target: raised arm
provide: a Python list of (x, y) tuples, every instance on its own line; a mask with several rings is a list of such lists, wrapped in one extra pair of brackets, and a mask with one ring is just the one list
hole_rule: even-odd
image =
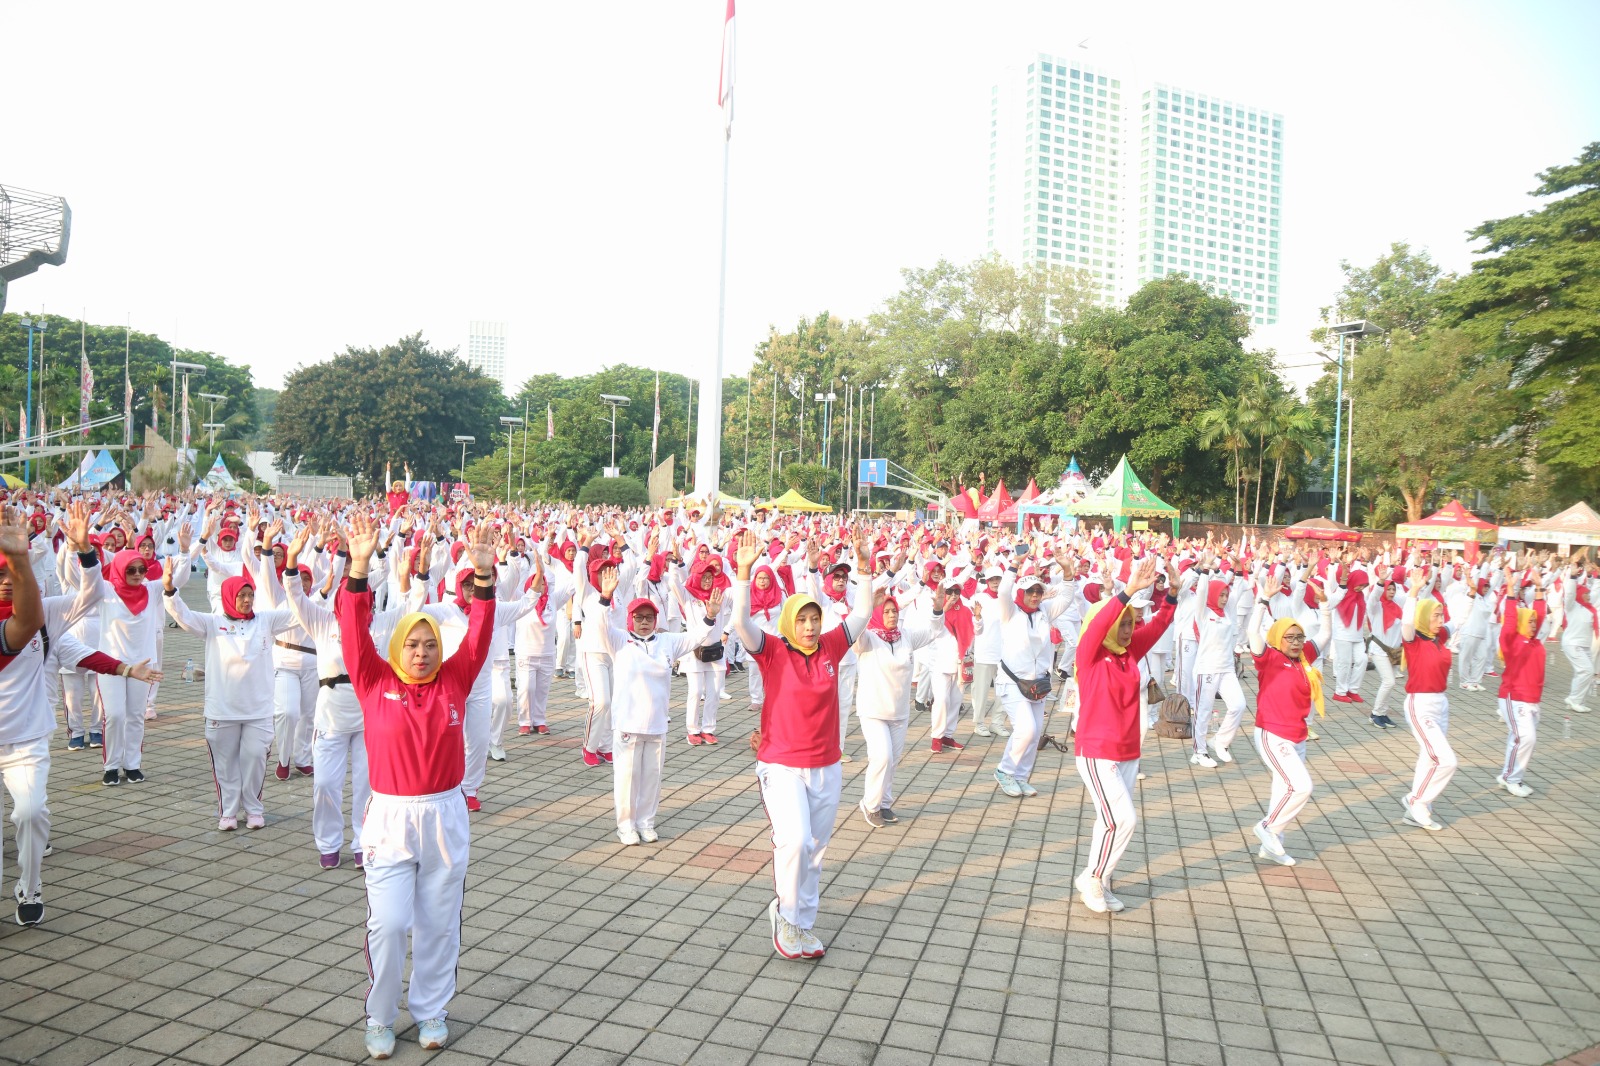
[(754, 654), (758, 654), (764, 646), (765, 634), (754, 622), (750, 613), (750, 593), (751, 569), (760, 553), (760, 548), (753, 534), (746, 532), (739, 539), (736, 549), (732, 604), (730, 627), (742, 644)]
[(20, 653), (45, 624), (45, 615), (42, 597), (30, 561), (28, 531), (19, 512), (6, 507), (0, 527), (0, 554), (4, 554), (11, 576), (13, 613), (0, 630), (0, 651), (9, 656)]

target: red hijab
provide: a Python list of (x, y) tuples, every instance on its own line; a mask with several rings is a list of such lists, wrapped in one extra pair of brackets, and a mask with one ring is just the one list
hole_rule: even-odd
[(897, 623), (898, 619), (899, 604), (897, 599), (891, 595), (887, 595), (884, 600), (875, 606), (868, 624), (869, 630), (875, 633), (888, 643), (895, 643), (901, 638), (901, 632), (897, 625), (892, 629), (888, 627), (883, 616), (884, 608), (892, 603), (897, 608)]
[(237, 606), (237, 598), (240, 591), (245, 588), (253, 588), (253, 584), (248, 577), (241, 575), (226, 579), (223, 583), (220, 596), (225, 617), (236, 620), (248, 620), (256, 617), (253, 609), (247, 613), (239, 613)]
[[(708, 555), (696, 560), (691, 566), (687, 586), (687, 590), (691, 596), (703, 603), (709, 600), (714, 590), (728, 588), (732, 583), (723, 572), (720, 556)], [(710, 587), (703, 587), (703, 579), (709, 573), (713, 579)]]
[(136, 562), (144, 565), (145, 561), (138, 551), (125, 549), (116, 553), (106, 569), (106, 576), (113, 590), (129, 611), (136, 615), (141, 614), (149, 604), (149, 589), (143, 579), (135, 583), (130, 581), (126, 573), (128, 566)]
[[(770, 612), (781, 608), (785, 595), (777, 573), (772, 567), (763, 564), (757, 567), (752, 575), (751, 592), (751, 612)], [(767, 574), (771, 582), (768, 588), (763, 589), (753, 580), (763, 572)]]
[(1364, 571), (1356, 570), (1349, 575), (1346, 588), (1346, 594), (1339, 604), (1337, 609), (1341, 619), (1346, 626), (1357, 626), (1366, 622), (1366, 608), (1365, 597), (1359, 593), (1368, 585), (1368, 576)]
[(947, 599), (943, 615), (946, 630), (955, 637), (957, 642), (959, 659), (964, 659), (973, 642), (975, 634), (975, 624), (973, 615), (969, 607), (957, 595)]
[(1402, 617), (1403, 612), (1401, 607), (1395, 600), (1396, 586), (1392, 581), (1384, 584), (1380, 599), (1380, 606), (1383, 628), (1387, 630)]

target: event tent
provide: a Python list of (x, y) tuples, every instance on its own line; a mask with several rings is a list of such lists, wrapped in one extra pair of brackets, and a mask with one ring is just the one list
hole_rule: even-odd
[(1170, 518), (1174, 537), (1178, 534), (1179, 510), (1163, 501), (1147, 488), (1132, 469), (1125, 454), (1109, 476), (1082, 500), (1067, 507), (1068, 513), (1079, 516), (1110, 517), (1113, 521), (1114, 530), (1120, 532), (1126, 529), (1131, 518)]
[(1362, 540), (1362, 533), (1347, 526), (1329, 519), (1319, 517), (1305, 520), (1285, 528), (1283, 535), (1288, 539), (1358, 543)]
[(1502, 526), (1500, 530), (1502, 539), (1527, 543), (1557, 544), (1568, 551), (1575, 546), (1600, 546), (1600, 516), (1586, 502), (1578, 502), (1571, 507), (1549, 518), (1518, 526)]
[(825, 505), (816, 503), (807, 499), (796, 490), (791, 488), (783, 495), (770, 502), (770, 506), (781, 512), (831, 512), (832, 508)]
[(1459, 544), (1464, 545), (1466, 558), (1470, 561), (1477, 560), (1479, 544), (1495, 544), (1499, 537), (1499, 527), (1475, 517), (1457, 500), (1453, 500), (1433, 514), (1416, 522), (1401, 523), (1396, 528), (1395, 536), (1402, 541), (1419, 541), (1450, 545)]
[(1013, 507), (1013, 500), (1005, 486), (1003, 478), (997, 483), (994, 493), (978, 509), (976, 517), (982, 522), (993, 522), (1000, 521), (1002, 513)]

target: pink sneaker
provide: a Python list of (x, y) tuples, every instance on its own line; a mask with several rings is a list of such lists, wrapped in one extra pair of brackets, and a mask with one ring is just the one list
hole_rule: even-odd
[(247, 816), (246, 825), (248, 829), (255, 830), (264, 827), (264, 816), (260, 815), (251, 814)]
[(233, 831), (237, 829), (237, 819), (233, 817), (220, 817), (217, 828), (221, 831)]
[(582, 755), (583, 761), (587, 766), (595, 767), (601, 765), (601, 760), (599, 755), (584, 748)]

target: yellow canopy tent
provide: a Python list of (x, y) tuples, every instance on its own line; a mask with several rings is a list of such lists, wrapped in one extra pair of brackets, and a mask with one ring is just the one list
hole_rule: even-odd
[(770, 501), (768, 505), (781, 512), (818, 512), (831, 513), (833, 508), (810, 501), (793, 488), (784, 494), (774, 500)]

